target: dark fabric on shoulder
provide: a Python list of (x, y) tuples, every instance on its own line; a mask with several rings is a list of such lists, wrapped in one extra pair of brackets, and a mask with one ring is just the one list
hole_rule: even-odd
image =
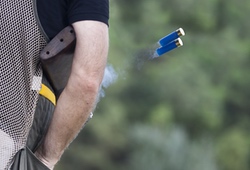
[(103, 22), (107, 24), (108, 26), (109, 12), (109, 0), (69, 0), (71, 1), (70, 6), (68, 13), (69, 23), (71, 24), (77, 21), (84, 20), (95, 20)]
[(66, 0), (37, 0), (37, 8), (38, 16), (40, 20), (42, 26), (49, 39), (51, 39), (61, 30), (69, 24), (67, 17), (67, 13), (68, 5)]
[(37, 0), (37, 10), (39, 19), (43, 28), (49, 39), (51, 39), (59, 32), (64, 28), (69, 25), (75, 22), (85, 20), (93, 20), (102, 22), (108, 25), (109, 15), (109, 0)]

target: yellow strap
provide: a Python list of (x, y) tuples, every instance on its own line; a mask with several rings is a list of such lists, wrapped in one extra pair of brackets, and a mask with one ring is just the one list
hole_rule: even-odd
[(56, 104), (56, 98), (54, 94), (46, 85), (42, 84), (41, 90), (40, 90), (39, 94), (43, 96), (53, 103), (55, 106)]

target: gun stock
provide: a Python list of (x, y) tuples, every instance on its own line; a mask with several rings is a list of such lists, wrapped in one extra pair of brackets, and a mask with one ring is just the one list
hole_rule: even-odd
[(76, 40), (74, 31), (73, 27), (69, 26), (65, 28), (54, 37), (46, 46), (40, 53), (40, 57), (44, 73), (48, 79), (52, 86), (56, 96), (56, 98), (58, 98), (65, 87), (67, 83), (71, 70)]

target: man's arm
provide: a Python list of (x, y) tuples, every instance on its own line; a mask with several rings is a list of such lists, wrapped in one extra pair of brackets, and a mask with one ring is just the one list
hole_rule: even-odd
[(108, 28), (106, 24), (96, 21), (81, 21), (73, 24), (76, 35), (76, 47), (73, 61), (71, 74), (64, 90), (58, 100), (54, 115), (43, 144), (36, 153), (39, 159), (46, 165), (51, 168), (57, 163), (64, 151), (64, 150), (77, 135), (84, 124), (89, 117), (89, 115), (95, 107), (97, 97), (100, 85), (102, 80), (107, 58), (108, 50)]

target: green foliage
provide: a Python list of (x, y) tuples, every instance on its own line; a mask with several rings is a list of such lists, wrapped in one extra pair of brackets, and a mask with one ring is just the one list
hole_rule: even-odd
[(186, 133), (182, 128), (178, 127), (171, 128), (167, 130), (157, 128), (153, 128), (149, 126), (136, 125), (131, 131), (131, 137), (130, 141), (133, 141), (135, 151), (133, 153), (130, 158), (131, 169), (140, 170), (153, 170), (151, 169), (160, 170), (170, 169), (173, 170), (201, 170), (199, 169), (208, 170), (217, 170), (217, 167), (215, 165), (214, 151), (212, 145), (212, 143), (209, 139), (205, 138), (194, 141), (191, 141)]
[[(99, 103), (93, 118), (82, 131), (66, 152), (56, 169), (61, 170), (69, 169), (108, 170), (126, 169), (141, 170), (147, 170), (151, 169), (162, 170), (168, 169), (175, 170), (245, 170), (250, 169), (249, 158), (250, 152), (250, 139), (248, 133), (250, 126), (250, 93), (249, 89), (250, 85), (250, 49), (250, 22), (248, 22), (248, 16), (250, 9), (250, 1), (244, 0), (235, 1), (231, 0), (188, 0), (184, 1), (178, 0), (160, 0), (156, 1), (148, 0), (110, 0), (110, 43), (109, 62), (113, 65), (119, 76), (117, 82), (109, 87), (106, 91), (106, 96)], [(184, 42), (184, 46), (154, 60), (144, 60), (152, 55), (152, 50), (159, 39), (179, 27), (185, 30), (186, 36), (182, 38)]]
[(219, 164), (221, 167), (221, 169), (232, 170), (239, 170), (237, 169), (245, 170), (249, 169), (249, 162), (248, 164), (249, 156), (249, 146), (247, 134), (243, 133), (241, 129), (230, 129), (218, 139), (217, 148), (217, 155)]
[(149, 123), (150, 123), (155, 126), (162, 127), (167, 127), (167, 126), (172, 124), (174, 115), (173, 110), (172, 112), (171, 107), (166, 105), (162, 103), (163, 104), (159, 104), (159, 105), (154, 107), (149, 115)]

